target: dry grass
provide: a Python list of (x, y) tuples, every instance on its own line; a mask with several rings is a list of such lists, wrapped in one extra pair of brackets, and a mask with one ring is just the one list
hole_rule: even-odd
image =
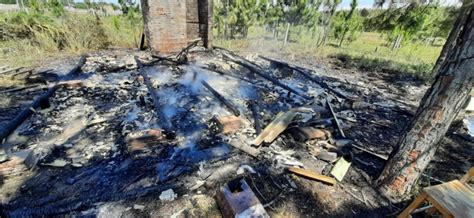
[[(115, 16), (103, 17), (99, 20), (95, 17), (91, 15), (67, 14), (60, 17), (55, 17), (49, 14), (33, 15), (28, 15), (16, 13), (4, 14), (0, 13), (0, 22), (4, 19), (3, 27), (0, 27), (0, 31), (17, 31), (9, 34), (13, 36), (6, 39), (0, 40), (0, 65), (7, 65), (12, 67), (19, 66), (36, 66), (38, 61), (51, 60), (63, 57), (74, 56), (87, 52), (94, 51), (111, 47), (134, 47), (137, 43), (137, 39), (142, 28), (141, 22), (131, 21), (128, 17), (122, 16)], [(24, 31), (17, 30), (27, 30), (29, 34), (25, 36)]]

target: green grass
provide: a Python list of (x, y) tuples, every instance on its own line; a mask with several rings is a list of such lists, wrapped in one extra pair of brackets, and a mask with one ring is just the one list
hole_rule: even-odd
[(291, 42), (284, 47), (281, 35), (278, 39), (271, 39), (271, 34), (265, 32), (263, 28), (255, 27), (249, 29), (249, 35), (247, 39), (226, 40), (218, 38), (214, 39), (214, 43), (219, 46), (246, 53), (266, 53), (279, 52), (286, 55), (294, 57), (325, 58), (330, 58), (334, 57), (344, 60), (346, 66), (359, 68), (363, 70), (379, 70), (412, 75), (425, 79), (430, 78), (431, 69), (435, 62), (442, 48), (441, 46), (432, 46), (420, 43), (411, 43), (403, 44), (402, 47), (395, 51), (391, 51), (390, 46), (387, 46), (387, 42), (380, 33), (365, 32), (360, 34), (356, 40), (352, 42), (345, 41), (341, 47), (335, 46), (340, 42), (337, 40), (331, 40), (323, 46), (316, 47), (317, 35), (313, 38), (307, 33), (303, 32), (299, 35), (294, 34), (290, 36)]

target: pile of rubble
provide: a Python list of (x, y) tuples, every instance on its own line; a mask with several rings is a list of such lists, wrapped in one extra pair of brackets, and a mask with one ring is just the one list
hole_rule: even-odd
[[(303, 177), (314, 183), (322, 183), (324, 191), (342, 182), (353, 162), (373, 173), (380, 170), (403, 123), (412, 113), (410, 108), (397, 106), (396, 100), (381, 99), (367, 91), (334, 78), (323, 76), (323, 68), (315, 71), (278, 60), (260, 56), (244, 58), (224, 49), (217, 48), (211, 52), (198, 50), (175, 57), (153, 57), (146, 54), (115, 56), (107, 54), (93, 55), (79, 65), (80, 72), (57, 75), (61, 80), (49, 84), (46, 91), (51, 91), (46, 106), (30, 104), (28, 115), (20, 125), (4, 140), (0, 170), (3, 180), (22, 181), (17, 191), (10, 191), (8, 197), (2, 197), (3, 211), (8, 216), (54, 215), (67, 213), (80, 215), (97, 214), (103, 203), (134, 199), (156, 193), (160, 201), (172, 201), (180, 197), (200, 193), (215, 196), (224, 217), (255, 215), (268, 216), (267, 209), (279, 201), (285, 201), (283, 196), (298, 189), (294, 178)], [(374, 132), (370, 129), (375, 126), (385, 130)], [(145, 206), (137, 205), (132, 209), (143, 210)], [(369, 146), (374, 142), (379, 142), (381, 146)], [(14, 97), (19, 92), (6, 92)], [(366, 204), (368, 200), (356, 197)]]

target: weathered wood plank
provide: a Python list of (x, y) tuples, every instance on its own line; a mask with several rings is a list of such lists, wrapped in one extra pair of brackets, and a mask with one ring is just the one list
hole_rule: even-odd
[(287, 170), (297, 175), (309, 178), (315, 180), (323, 182), (331, 185), (335, 185), (337, 182), (335, 179), (330, 177), (313, 172), (304, 169), (293, 167), (291, 167)]

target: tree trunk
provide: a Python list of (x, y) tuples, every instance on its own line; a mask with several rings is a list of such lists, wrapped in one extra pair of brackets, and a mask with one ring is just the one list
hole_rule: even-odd
[(343, 33), (339, 43), (338, 47), (341, 47), (344, 40), (346, 34), (348, 30), (346, 29), (348, 28), (346, 28)]
[(391, 50), (393, 51), (399, 48), (403, 37), (402, 35), (398, 35), (394, 43), (393, 44), (393, 45)]
[(458, 23), (460, 30), (457, 38), (453, 38), (454, 42), (446, 42), (455, 44), (448, 52), (445, 59), (436, 73), (436, 77), (431, 87), (426, 93), (408, 130), (401, 138), (399, 142), (399, 147), (394, 149), (391, 156), (378, 180), (378, 184), (381, 191), (389, 198), (394, 201), (407, 196), (434, 155), (440, 141), (444, 136), (455, 117), (462, 110), (466, 103), (473, 85), (474, 77), (474, 8), (470, 7), (464, 14), (460, 14), (460, 19), (463, 21)]
[(291, 27), (290, 23), (287, 23), (287, 26), (285, 34), (284, 42), (284, 46), (286, 46), (288, 42), (289, 38), (290, 25)]

